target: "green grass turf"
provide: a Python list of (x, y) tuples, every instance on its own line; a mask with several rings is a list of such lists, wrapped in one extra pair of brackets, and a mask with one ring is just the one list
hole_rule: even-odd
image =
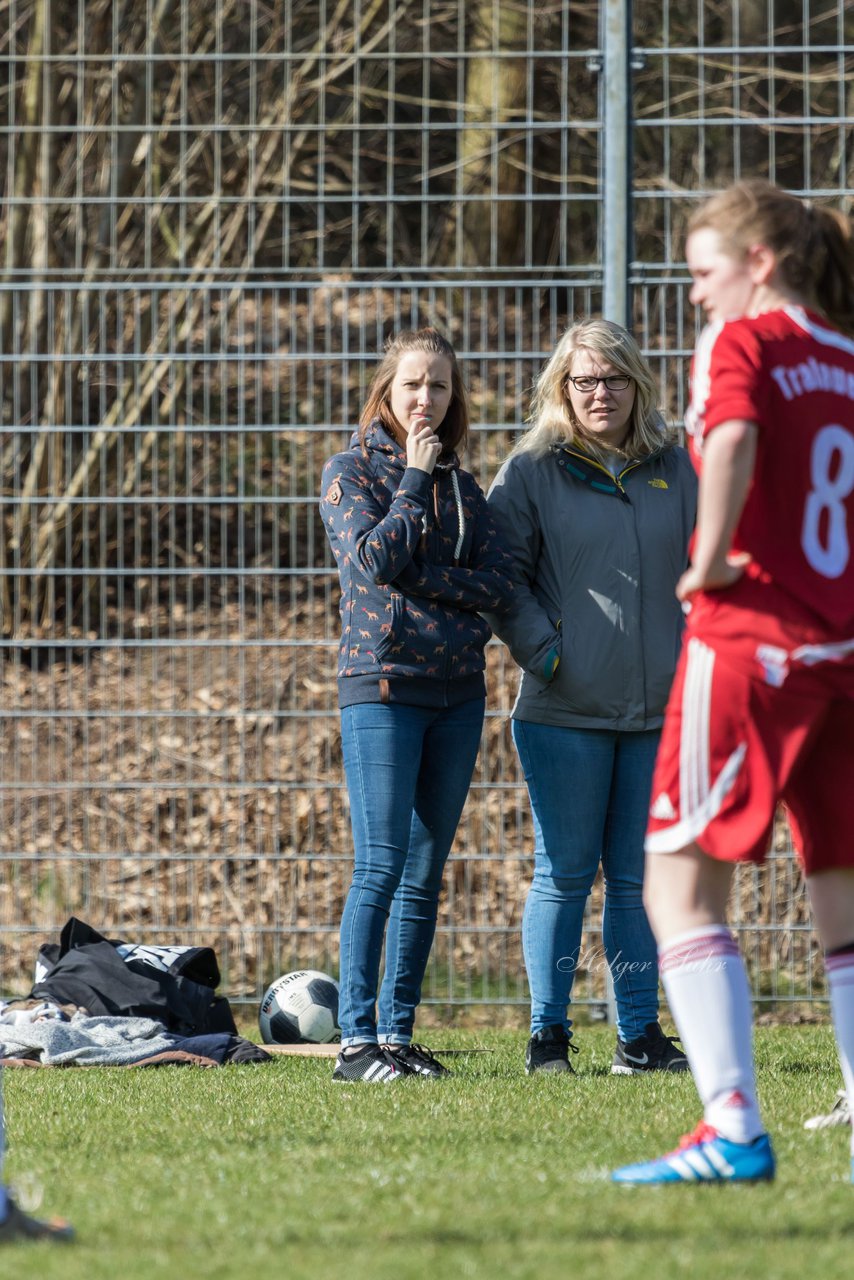
[(805, 1133), (803, 1118), (831, 1107), (840, 1078), (827, 1027), (759, 1028), (757, 1038), (761, 1096), (780, 1162), (775, 1185), (620, 1189), (606, 1181), (611, 1166), (668, 1150), (700, 1117), (693, 1083), (687, 1077), (611, 1077), (613, 1031), (599, 1025), (578, 1030), (577, 1077), (524, 1077), (524, 1032), (432, 1031), (432, 1045), (485, 1045), (493, 1051), (448, 1060), (455, 1077), (437, 1082), (408, 1079), (396, 1087), (333, 1086), (330, 1061), (280, 1057), (273, 1064), (210, 1069), (6, 1071), (9, 1178), (29, 1191), (44, 1187), (42, 1211), (66, 1214), (77, 1228), (79, 1240), (69, 1247), (29, 1244), (4, 1247), (0, 1273), (71, 1280), (270, 1276), (384, 1280), (430, 1277), (584, 1277), (801, 1278), (850, 1276), (854, 1227), (854, 1189), (849, 1182), (848, 1129)]

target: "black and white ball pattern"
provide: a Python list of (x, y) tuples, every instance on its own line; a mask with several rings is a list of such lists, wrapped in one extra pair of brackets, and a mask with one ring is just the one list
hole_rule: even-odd
[(338, 983), (329, 975), (317, 970), (302, 970), (283, 975), (269, 986), (261, 1002), (259, 1013), (259, 1025), (263, 1041), (268, 1044), (324, 1043), (337, 1041), (341, 1038), (338, 1026)]

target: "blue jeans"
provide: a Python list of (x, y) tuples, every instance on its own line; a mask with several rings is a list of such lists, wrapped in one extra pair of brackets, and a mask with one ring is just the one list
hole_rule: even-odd
[[(339, 1020), (343, 1045), (366, 1042), (409, 1044), (426, 967), (435, 932), (442, 875), (468, 791), (480, 741), (485, 701), (477, 698), (450, 708), (429, 708), (396, 704), (359, 704), (342, 709), (342, 745), (355, 852), (353, 877), (344, 908), (341, 926)], [(380, 958), (387, 925), (384, 978), (377, 1003)]]
[(523, 916), (523, 947), (531, 997), (531, 1031), (557, 1024), (570, 1029), (567, 1011), (580, 950), (584, 910), (601, 860), (605, 882), (605, 899), (602, 933), (605, 955), (614, 979), (618, 1034), (624, 1042), (636, 1038), (658, 1015), (658, 973), (656, 944), (643, 906), (644, 840), (659, 731), (627, 732), (564, 728), (514, 719), (511, 730), (529, 791), (535, 829), (535, 869)]

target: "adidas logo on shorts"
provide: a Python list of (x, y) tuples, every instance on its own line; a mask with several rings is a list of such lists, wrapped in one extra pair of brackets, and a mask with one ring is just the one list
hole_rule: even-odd
[(652, 818), (665, 821), (669, 821), (674, 820), (677, 816), (676, 812), (670, 799), (666, 792), (662, 792), (654, 801), (649, 811)]

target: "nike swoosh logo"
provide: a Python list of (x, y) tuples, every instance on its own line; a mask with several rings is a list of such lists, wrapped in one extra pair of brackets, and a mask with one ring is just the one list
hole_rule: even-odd
[(646, 1065), (649, 1061), (648, 1054), (645, 1053), (641, 1056), (633, 1055), (626, 1053), (624, 1055), (627, 1061), (636, 1063), (641, 1066)]

